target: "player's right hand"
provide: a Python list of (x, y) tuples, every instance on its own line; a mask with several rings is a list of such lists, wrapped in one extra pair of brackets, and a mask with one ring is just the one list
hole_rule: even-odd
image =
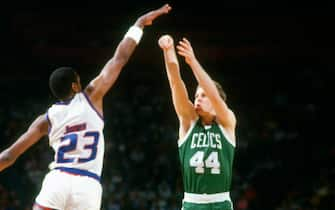
[(165, 50), (170, 48), (173, 47), (174, 41), (173, 43), (173, 38), (169, 35), (163, 35), (159, 38), (158, 43), (161, 49)]
[(166, 4), (161, 7), (157, 9), (151, 11), (145, 14), (138, 18), (138, 19), (135, 24), (136, 25), (139, 27), (144, 28), (142, 27), (147, 26), (151, 25), (154, 20), (158, 17), (164, 14), (165, 14), (169, 13), (172, 8), (171, 7), (169, 4)]

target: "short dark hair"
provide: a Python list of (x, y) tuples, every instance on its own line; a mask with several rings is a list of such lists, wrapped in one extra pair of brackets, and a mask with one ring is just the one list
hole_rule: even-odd
[(52, 73), (49, 78), (49, 86), (54, 96), (58, 99), (62, 100), (67, 98), (71, 93), (72, 87), (72, 83), (77, 82), (77, 79), (78, 75), (74, 69), (70, 67), (61, 67), (56, 69), (52, 72)]

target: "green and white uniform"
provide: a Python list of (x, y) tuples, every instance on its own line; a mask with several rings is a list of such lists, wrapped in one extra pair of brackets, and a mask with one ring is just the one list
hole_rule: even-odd
[(229, 193), (232, 177), (232, 169), (234, 156), (235, 144), (228, 136), (224, 128), (215, 122), (211, 125), (202, 125), (201, 121), (197, 120), (190, 128), (184, 138), (178, 140), (179, 154), (181, 165), (181, 169), (183, 178), (184, 192), (183, 206), (184, 210), (189, 209), (195, 210), (199, 209), (208, 210), (213, 209), (228, 210), (232, 210), (232, 204)]

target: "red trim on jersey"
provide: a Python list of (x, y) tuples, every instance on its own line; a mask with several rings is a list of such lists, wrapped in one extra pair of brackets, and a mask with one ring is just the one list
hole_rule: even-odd
[(33, 208), (33, 210), (56, 210), (51, 208), (45, 207), (35, 202)]
[(66, 130), (64, 134), (69, 134), (67, 133), (82, 131), (82, 130), (86, 130), (86, 123), (81, 123), (83, 124), (79, 124), (71, 126), (66, 126)]

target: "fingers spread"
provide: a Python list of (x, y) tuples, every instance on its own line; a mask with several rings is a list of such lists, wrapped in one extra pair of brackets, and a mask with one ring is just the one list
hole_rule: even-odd
[(183, 39), (183, 43), (184, 42), (188, 45), (190, 46), (191, 45), (189, 41), (184, 37)]
[(186, 49), (187, 48), (189, 48), (188, 44), (184, 41), (179, 41), (179, 46), (181, 46)]
[(185, 57), (187, 57), (189, 55), (183, 51), (178, 50), (177, 53), (182, 56)]
[(176, 48), (180, 51), (186, 51), (185, 47), (181, 45), (178, 45)]

